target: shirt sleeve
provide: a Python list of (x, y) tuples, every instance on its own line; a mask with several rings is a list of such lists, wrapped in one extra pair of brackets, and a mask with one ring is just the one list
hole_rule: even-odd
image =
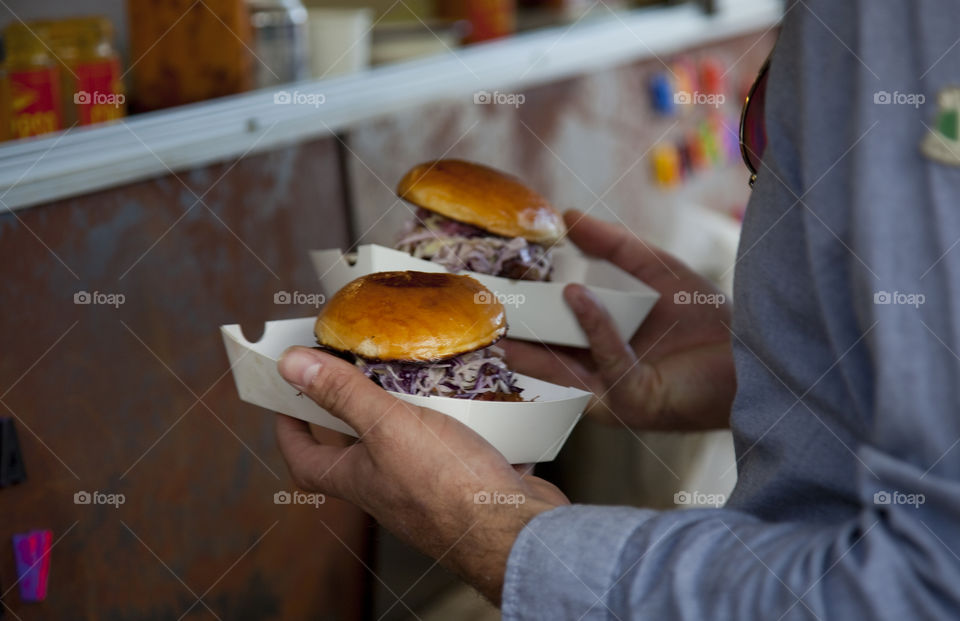
[(662, 512), (618, 507), (567, 506), (539, 515), (522, 531), (509, 557), (501, 610), (505, 620), (564, 619), (738, 620), (747, 619), (861, 619), (888, 620), (950, 618), (960, 606), (957, 586), (960, 582), (960, 562), (951, 546), (960, 540), (960, 485), (868, 448), (861, 449), (863, 508), (856, 517), (840, 524), (787, 522), (771, 523), (732, 509), (694, 509)]

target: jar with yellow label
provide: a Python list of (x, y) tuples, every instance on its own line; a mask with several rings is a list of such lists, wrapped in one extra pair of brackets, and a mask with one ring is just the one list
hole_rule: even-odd
[(9, 135), (13, 138), (23, 138), (60, 130), (63, 126), (63, 119), (59, 63), (43, 40), (49, 36), (49, 23), (38, 23), (30, 25), (16, 23), (8, 26), (4, 31), (4, 39), (6, 50), (4, 87), (6, 104), (4, 122), (9, 124)]
[(86, 125), (118, 119), (124, 116), (126, 100), (121, 75), (119, 58), (113, 44), (113, 28), (110, 21), (101, 17), (88, 17), (62, 20), (49, 24), (49, 44), (60, 65), (61, 86), (65, 126)]

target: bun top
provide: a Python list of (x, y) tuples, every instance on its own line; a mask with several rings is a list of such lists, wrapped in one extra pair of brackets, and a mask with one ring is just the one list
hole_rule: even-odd
[(521, 237), (536, 243), (550, 244), (559, 240), (565, 231), (561, 216), (544, 197), (524, 185), (515, 177), (489, 167), (461, 160), (446, 159), (419, 164), (409, 171), (398, 184), (397, 192), (398, 196), (416, 205), (452, 219), (479, 227), (495, 234), (507, 237)]
[(385, 361), (437, 361), (488, 346), (496, 342), (506, 333), (507, 325), (503, 306), (487, 288), (469, 276), (411, 271), (376, 272), (353, 280), (336, 293), (321, 310), (315, 325), (315, 333), (318, 343), (335, 350), (349, 352), (367, 359)]

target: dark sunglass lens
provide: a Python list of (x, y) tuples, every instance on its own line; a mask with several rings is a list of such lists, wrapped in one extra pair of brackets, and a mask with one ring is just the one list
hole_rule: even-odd
[(766, 146), (767, 140), (764, 119), (765, 100), (768, 72), (765, 67), (758, 80), (744, 113), (743, 130), (743, 144), (744, 156), (753, 173), (760, 170), (760, 162)]

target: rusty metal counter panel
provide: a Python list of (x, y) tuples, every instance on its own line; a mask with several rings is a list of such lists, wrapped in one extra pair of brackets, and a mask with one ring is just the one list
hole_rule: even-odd
[[(295, 490), (275, 445), (272, 414), (238, 400), (217, 326), (238, 321), (256, 337), (264, 320), (309, 315), (316, 309), (275, 303), (277, 292), (318, 291), (306, 253), (311, 248), (346, 244), (348, 232), (335, 140), (327, 139), (0, 216), (0, 343), (0, 417), (14, 417), (29, 478), (25, 482), (0, 490), (0, 593), (11, 618), (34, 619), (257, 619), (357, 619), (364, 603), (362, 558), (369, 523), (358, 509), (330, 498), (321, 507), (274, 504), (274, 493)], [(53, 529), (49, 595), (43, 603), (22, 603), (17, 588), (11, 535), (39, 527)], [(124, 504), (75, 504), (75, 493), (124, 494)]]

